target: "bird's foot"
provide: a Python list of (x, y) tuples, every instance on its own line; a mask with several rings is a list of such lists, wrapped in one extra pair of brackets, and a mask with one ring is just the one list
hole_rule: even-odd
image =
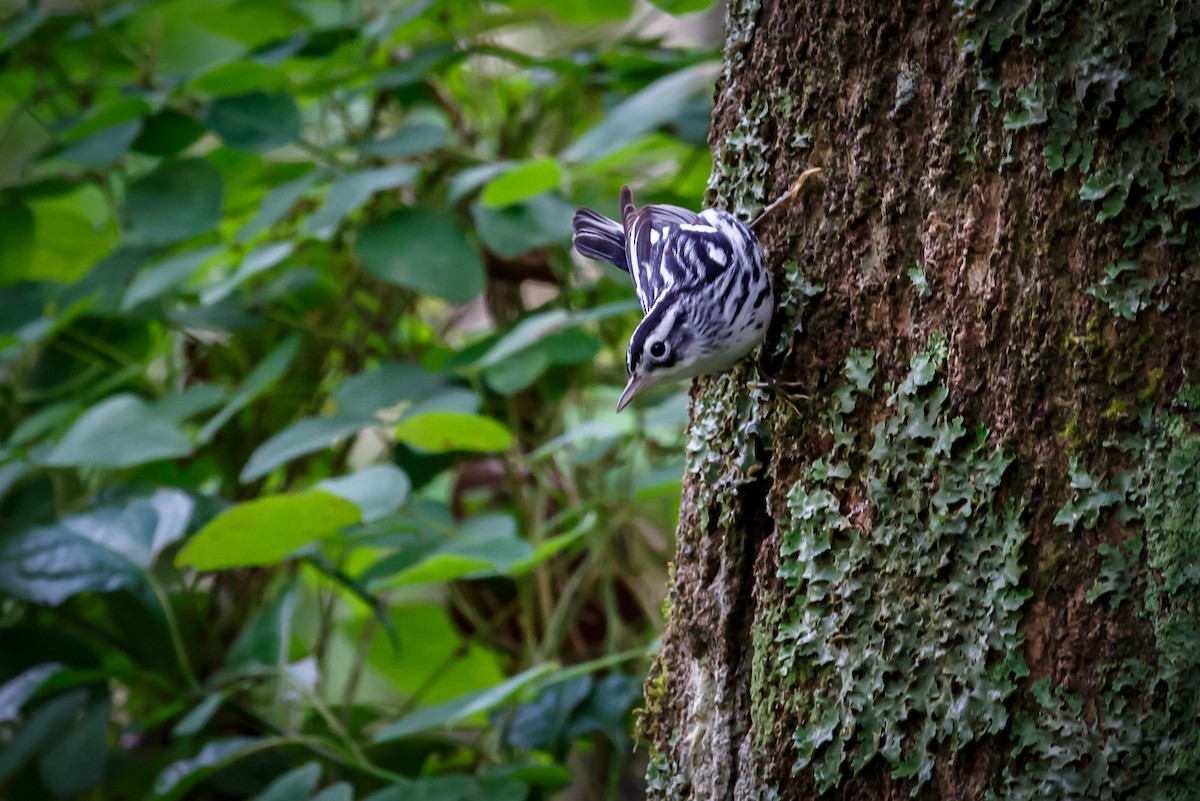
[(764, 380), (748, 382), (747, 386), (753, 389), (758, 389), (768, 391), (776, 398), (788, 404), (798, 416), (802, 416), (803, 412), (796, 401), (807, 401), (811, 400), (810, 396), (794, 391), (802, 386), (801, 382), (782, 381), (774, 378), (768, 378)]

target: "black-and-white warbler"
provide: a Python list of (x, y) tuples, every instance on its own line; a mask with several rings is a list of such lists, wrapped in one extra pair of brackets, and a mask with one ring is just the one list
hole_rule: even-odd
[(644, 316), (631, 337), (627, 353), (628, 382), (619, 400), (618, 412), (646, 387), (662, 381), (687, 378), (725, 371), (751, 352), (764, 338), (774, 310), (773, 289), (761, 246), (753, 229), (766, 217), (792, 200), (809, 177), (821, 170), (814, 168), (805, 171), (786, 194), (771, 204), (748, 225), (726, 211), (708, 208), (698, 213), (676, 206), (651, 204), (636, 209), (629, 186), (623, 187), (620, 194), (621, 223), (611, 220), (589, 208), (578, 208), (573, 221), (573, 243), (580, 254), (609, 262), (631, 274)]

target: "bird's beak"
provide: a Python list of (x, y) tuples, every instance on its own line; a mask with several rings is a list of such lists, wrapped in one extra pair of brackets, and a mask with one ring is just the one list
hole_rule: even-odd
[(646, 377), (644, 375), (631, 377), (626, 386), (618, 402), (616, 409), (618, 413), (643, 389), (646, 384)]

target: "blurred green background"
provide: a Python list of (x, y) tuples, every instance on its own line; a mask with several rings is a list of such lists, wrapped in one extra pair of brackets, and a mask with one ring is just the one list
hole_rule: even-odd
[(571, 256), (570, 215), (582, 203), (615, 215), (618, 187), (631, 182), (641, 200), (699, 206), (711, 168), (706, 140), (722, 17), (706, 0), (499, 0), (214, 0), (0, 3), (0, 798), (31, 799), (503, 800), (641, 798), (645, 756), (634, 749), (633, 723), (662, 618), (684, 458), (685, 390), (667, 386), (616, 417), (627, 336), (639, 318), (627, 275)]

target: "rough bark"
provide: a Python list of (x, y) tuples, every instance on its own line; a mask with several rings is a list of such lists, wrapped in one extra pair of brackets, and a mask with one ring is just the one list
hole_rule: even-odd
[[(823, 183), (762, 234), (782, 299), (761, 364), (698, 382), (693, 391), (690, 448), (665, 646), (648, 683), (643, 732), (651, 744), (651, 799), (953, 798), (1193, 798), (1200, 781), (1200, 525), (1197, 520), (1200, 438), (1195, 425), (1198, 303), (1195, 210), (1200, 203), (1200, 24), (1192, 4), (975, 2), (907, 4), (733, 0), (714, 114), (714, 204), (753, 213), (810, 165), (824, 168)], [(791, 401), (750, 384), (760, 366), (798, 387)]]

